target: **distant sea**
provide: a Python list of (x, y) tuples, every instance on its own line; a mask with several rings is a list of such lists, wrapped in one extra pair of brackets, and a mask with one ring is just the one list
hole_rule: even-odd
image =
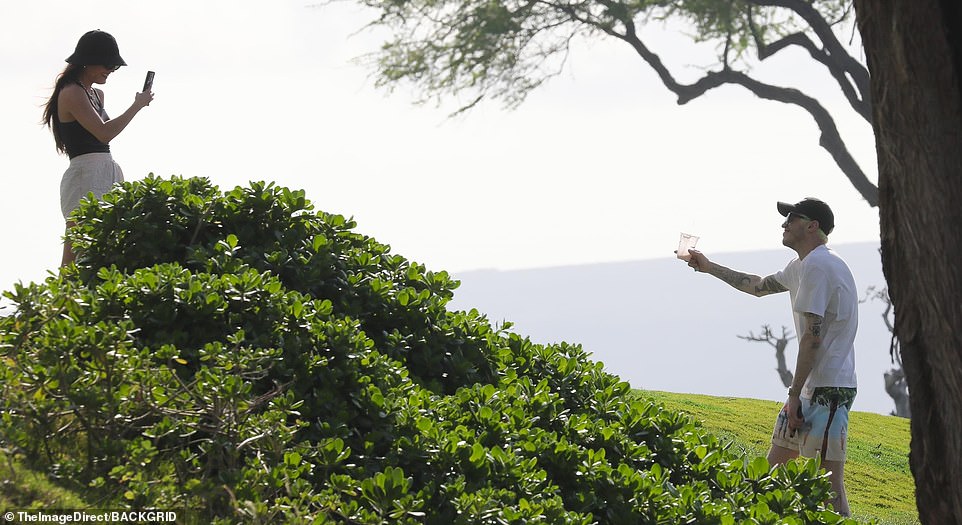
[[(579, 343), (595, 360), (603, 362), (607, 371), (630, 383), (633, 388), (784, 401), (786, 389), (776, 371), (775, 351), (769, 344), (745, 341), (737, 336), (758, 335), (765, 324), (780, 336), (783, 327), (794, 337), (794, 327), (788, 293), (759, 298), (749, 296), (708, 275), (695, 273), (683, 262), (673, 258), (517, 270), (482, 270), (454, 274), (461, 283), (451, 304), (451, 309), (477, 309), (493, 322), (511, 321), (514, 331), (540, 343)], [(884, 306), (880, 301), (866, 301), (859, 306), (859, 330), (856, 342), (856, 362), (859, 386), (854, 410), (888, 414), (895, 407), (885, 392), (883, 374), (893, 366), (889, 356), (890, 335), (881, 317)], [(851, 265), (862, 298), (869, 287), (884, 288), (878, 242), (837, 245), (832, 247)], [(731, 268), (765, 276), (782, 268), (796, 255), (787, 248), (766, 251), (707, 254), (712, 260)], [(798, 340), (792, 339), (785, 354), (790, 368), (794, 370)]]

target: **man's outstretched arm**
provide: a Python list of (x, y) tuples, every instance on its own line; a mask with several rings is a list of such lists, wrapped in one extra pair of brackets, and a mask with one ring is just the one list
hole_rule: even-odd
[(696, 250), (690, 250), (691, 258), (687, 264), (697, 271), (710, 274), (737, 289), (746, 293), (759, 297), (771, 294), (789, 291), (771, 275), (763, 278), (759, 276), (734, 270), (709, 261), (705, 255)]

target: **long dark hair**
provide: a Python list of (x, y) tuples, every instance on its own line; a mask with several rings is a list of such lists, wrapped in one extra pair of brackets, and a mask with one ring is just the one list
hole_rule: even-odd
[(57, 77), (52, 95), (46, 104), (44, 109), (42, 122), (51, 129), (54, 138), (57, 151), (61, 153), (65, 153), (65, 148), (61, 137), (60, 126), (60, 122), (58, 116), (58, 97), (63, 88), (70, 83), (80, 83), (80, 75), (84, 68), (84, 66), (72, 64), (68, 64), (61, 74)]

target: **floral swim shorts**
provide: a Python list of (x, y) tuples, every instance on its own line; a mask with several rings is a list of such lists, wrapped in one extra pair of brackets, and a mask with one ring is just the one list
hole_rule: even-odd
[(771, 444), (792, 450), (797, 450), (800, 455), (807, 457), (820, 456), (823, 460), (834, 461), (845, 461), (846, 453), (849, 412), (856, 396), (856, 388), (820, 387), (814, 389), (812, 399), (800, 397), (804, 423), (801, 428), (794, 431), (789, 429), (789, 422), (786, 405), (779, 413), (775, 424)]

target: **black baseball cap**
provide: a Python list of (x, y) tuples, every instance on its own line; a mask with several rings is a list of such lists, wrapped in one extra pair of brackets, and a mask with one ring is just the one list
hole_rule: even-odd
[(777, 208), (780, 214), (787, 217), (791, 213), (795, 213), (818, 221), (820, 229), (827, 235), (831, 233), (834, 228), (834, 215), (830, 207), (824, 202), (815, 198), (806, 198), (799, 202), (794, 204), (778, 201)]
[(89, 65), (122, 66), (127, 65), (119, 53), (119, 49), (115, 38), (108, 33), (98, 29), (86, 32), (79, 40), (74, 53), (65, 61), (74, 65)]

